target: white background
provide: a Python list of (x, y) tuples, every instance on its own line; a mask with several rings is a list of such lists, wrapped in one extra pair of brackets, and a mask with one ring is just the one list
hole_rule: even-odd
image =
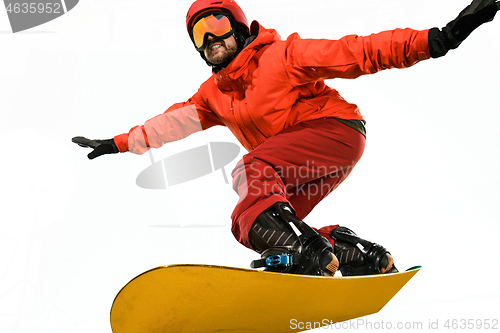
[[(164, 111), (170, 104), (187, 100), (211, 72), (193, 48), (185, 29), (185, 15), (192, 1), (85, 0), (63, 17), (27, 31), (12, 35), (6, 12), (0, 9), (0, 136), (1, 148), (0, 331), (6, 333), (83, 332), (110, 333), (109, 312), (114, 296), (125, 283), (141, 272), (163, 264), (194, 263), (247, 267), (256, 255), (236, 242), (230, 232), (230, 215), (238, 198), (219, 172), (164, 190), (144, 190), (135, 185), (135, 177), (151, 163), (149, 155), (118, 154), (87, 160), (88, 151), (70, 142), (73, 136), (108, 139)], [(368, 137), (365, 154), (351, 176), (305, 219), (313, 227), (339, 223), (349, 227), (362, 236), (385, 245), (392, 253), (400, 270), (419, 264), (424, 269), (378, 314), (365, 318), (374, 323), (422, 322), (425, 329), (431, 320), (442, 326), (447, 319), (500, 319), (498, 278), (499, 186), (498, 78), (500, 74), (500, 24), (496, 21), (480, 28), (456, 50), (439, 59), (422, 62), (409, 69), (387, 71), (353, 80), (328, 81), (347, 100), (358, 105), (367, 122)], [(425, 29), (444, 25), (457, 16), (469, 0), (359, 0), (355, 1), (239, 0), (249, 20), (257, 19), (264, 27), (276, 29), (283, 38), (296, 31), (304, 38), (339, 38), (349, 34), (363, 35), (396, 28)], [(226, 128), (218, 127), (152, 152), (155, 160), (213, 141), (237, 142)], [(295, 290), (297, 303), (302, 292), (316, 292), (320, 303), (343, 302), (319, 291)], [(269, 294), (263, 292), (263, 312)], [(237, 159), (225, 168), (229, 174)]]

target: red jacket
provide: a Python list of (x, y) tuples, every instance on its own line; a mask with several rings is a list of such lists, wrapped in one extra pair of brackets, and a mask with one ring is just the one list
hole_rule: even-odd
[(129, 133), (116, 136), (114, 140), (121, 152), (129, 151), (142, 154), (152, 147), (157, 148), (168, 142), (176, 141), (196, 132), (218, 125), (227, 126), (245, 148), (250, 152), (268, 138), (277, 134), (288, 127), (304, 121), (327, 117), (346, 119), (362, 119), (358, 107), (345, 101), (338, 92), (324, 84), (324, 79), (343, 78), (353, 78), (391, 68), (405, 68), (430, 57), (428, 43), (428, 30), (397, 29), (363, 37), (350, 35), (337, 40), (302, 39), (295, 32), (283, 42), (275, 30), (264, 28), (254, 21), (251, 27), (252, 34), (258, 34), (257, 38), (239, 53), (228, 67), (212, 75), (187, 102), (172, 105), (166, 112), (149, 120), (143, 125), (132, 128)]

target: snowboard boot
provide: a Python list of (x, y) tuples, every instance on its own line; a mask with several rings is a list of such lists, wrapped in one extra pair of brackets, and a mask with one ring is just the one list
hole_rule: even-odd
[(334, 253), (339, 261), (339, 269), (343, 276), (352, 276), (377, 274), (394, 273), (398, 271), (394, 265), (394, 261), (392, 255), (382, 246), (360, 238), (351, 230), (345, 227), (337, 227), (331, 231), (330, 235), (334, 241)]
[(266, 271), (298, 274), (328, 276), (334, 275), (338, 268), (338, 261), (333, 252), (333, 248), (330, 242), (296, 216), (292, 208), (286, 203), (278, 202), (259, 215), (252, 226), (249, 236), (254, 250), (261, 254), (261, 259), (252, 261), (251, 268), (264, 267)]

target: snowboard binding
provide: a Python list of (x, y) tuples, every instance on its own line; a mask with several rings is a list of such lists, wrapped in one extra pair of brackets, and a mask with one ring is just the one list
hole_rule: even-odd
[(265, 271), (311, 275), (334, 275), (338, 268), (339, 264), (337, 259), (333, 253), (333, 248), (329, 241), (297, 217), (291, 207), (286, 203), (278, 202), (258, 216), (250, 233), (250, 238), (255, 250), (261, 254), (261, 259), (252, 261), (251, 268), (258, 268), (265, 267)]
[(381, 245), (359, 238), (353, 231), (345, 227), (337, 227), (331, 231), (331, 237), (335, 240), (334, 248), (334, 252), (339, 261), (339, 269), (343, 276), (350, 276), (394, 273), (398, 271), (394, 265), (394, 261), (389, 251)]

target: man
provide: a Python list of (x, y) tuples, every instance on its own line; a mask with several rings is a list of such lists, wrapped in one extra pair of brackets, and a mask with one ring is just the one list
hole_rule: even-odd
[(444, 56), (449, 50), (454, 49), (480, 25), (493, 19), (500, 6), (495, 0), (475, 0), (444, 28), (419, 31), (411, 29), (396, 29), (364, 37), (347, 36), (338, 40), (303, 40), (295, 33), (283, 41), (275, 30), (263, 28), (256, 20), (250, 26), (240, 7), (232, 0), (197, 0), (191, 5), (186, 20), (188, 33), (200, 55), (212, 69), (212, 75), (188, 101), (172, 105), (166, 112), (110, 140), (91, 140), (80, 137), (73, 138), (74, 143), (95, 149), (88, 155), (91, 159), (105, 154), (130, 151), (138, 154), (216, 125), (226, 126), (248, 151), (232, 172), (233, 186), (240, 199), (232, 214), (232, 232), (239, 242), (261, 254), (262, 259), (253, 262), (251, 267), (264, 267), (268, 270), (300, 274), (333, 275), (338, 268), (344, 276), (396, 272), (392, 256), (384, 247), (360, 238), (350, 229), (336, 225), (313, 229), (301, 220), (347, 177), (362, 155), (366, 136), (365, 123), (356, 105), (346, 102), (337, 91), (327, 86), (323, 80), (337, 78), (353, 78), (391, 68), (406, 68), (426, 59)]

